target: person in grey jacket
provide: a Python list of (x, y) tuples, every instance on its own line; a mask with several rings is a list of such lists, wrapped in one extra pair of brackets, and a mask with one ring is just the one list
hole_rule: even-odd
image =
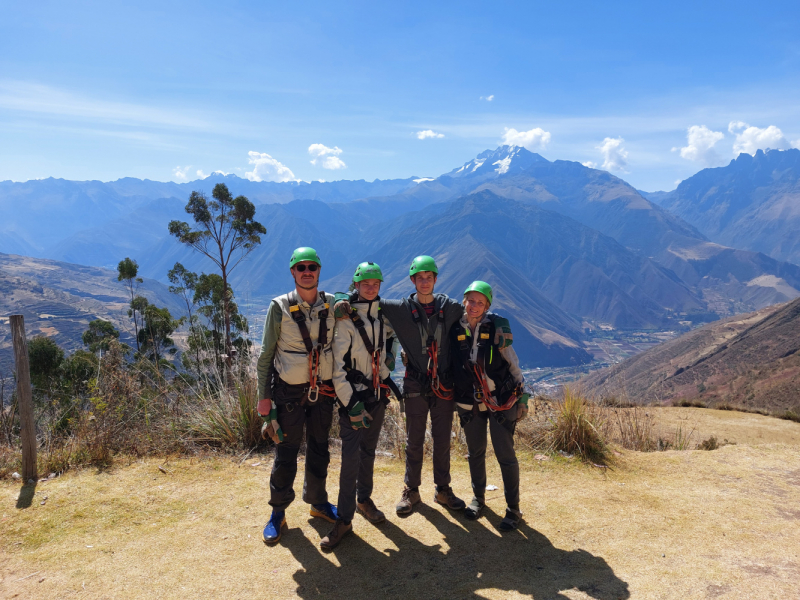
[(383, 521), (385, 517), (372, 500), (375, 454), (389, 398), (390, 369), (386, 362), (393, 364), (394, 331), (379, 307), (379, 293), (383, 277), (380, 267), (371, 261), (359, 264), (353, 276), (355, 292), (349, 299), (350, 309), (347, 318), (336, 321), (333, 345), (334, 368), (333, 381), (340, 404), (339, 422), (342, 445), (338, 507), (338, 518), (330, 532), (320, 542), (322, 549), (333, 549), (353, 529), (352, 520), (356, 510), (374, 525)]
[(315, 250), (306, 246), (295, 250), (290, 260), (290, 272), (295, 282), (295, 290), (273, 299), (266, 315), (262, 345), (257, 365), (259, 402), (257, 410), (265, 421), (261, 434), (275, 441), (275, 457), (270, 478), (270, 501), (273, 511), (263, 533), (264, 542), (271, 544), (280, 541), (286, 509), (295, 497), (293, 485), (297, 470), (297, 457), (305, 431), (306, 447), (305, 479), (303, 489), (303, 500), (311, 505), (310, 514), (334, 523), (338, 516), (336, 507), (329, 502), (326, 487), (327, 470), (330, 460), (328, 437), (332, 422), (333, 408), (336, 399), (332, 381), (333, 361), (332, 345), (335, 322), (333, 311), (334, 296), (318, 290), (321, 262)]

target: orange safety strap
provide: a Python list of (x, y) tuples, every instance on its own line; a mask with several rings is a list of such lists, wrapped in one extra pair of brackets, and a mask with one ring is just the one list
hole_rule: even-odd
[(441, 384), (438, 374), (438, 344), (436, 340), (433, 340), (427, 350), (429, 359), (428, 362), (428, 375), (431, 381), (431, 389), (436, 396), (444, 400), (453, 400), (454, 397), (453, 388), (448, 388)]
[(480, 390), (475, 392), (475, 398), (479, 400), (492, 412), (508, 410), (515, 405), (518, 399), (516, 394), (512, 394), (507, 402), (502, 405), (500, 405), (495, 401), (486, 379), (484, 370), (475, 363), (472, 367), (475, 378), (479, 382)]

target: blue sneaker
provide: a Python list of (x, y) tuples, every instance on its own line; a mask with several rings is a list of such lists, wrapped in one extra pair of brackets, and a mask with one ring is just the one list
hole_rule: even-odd
[(311, 517), (319, 517), (331, 523), (335, 523), (338, 518), (338, 514), (337, 507), (328, 502), (327, 503), (312, 505), (310, 512)]
[(270, 518), (263, 531), (263, 539), (265, 543), (270, 544), (276, 543), (280, 540), (282, 533), (282, 527), (286, 524), (285, 511), (273, 511)]

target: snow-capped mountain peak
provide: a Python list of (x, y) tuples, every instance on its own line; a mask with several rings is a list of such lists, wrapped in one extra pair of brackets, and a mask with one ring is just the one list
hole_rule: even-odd
[(447, 174), (449, 177), (481, 176), (485, 178), (491, 178), (513, 172), (522, 171), (528, 168), (533, 164), (539, 162), (548, 162), (543, 157), (520, 146), (503, 145), (494, 150), (487, 150), (481, 153), (474, 159)]

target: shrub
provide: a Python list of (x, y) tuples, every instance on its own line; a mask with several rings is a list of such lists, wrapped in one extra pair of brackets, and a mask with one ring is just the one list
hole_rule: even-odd
[(581, 456), (585, 460), (596, 463), (605, 464), (609, 459), (609, 450), (600, 431), (603, 427), (600, 411), (594, 409), (582, 396), (565, 386), (562, 399), (557, 405), (555, 418), (551, 422), (551, 427), (548, 433), (551, 449)]

